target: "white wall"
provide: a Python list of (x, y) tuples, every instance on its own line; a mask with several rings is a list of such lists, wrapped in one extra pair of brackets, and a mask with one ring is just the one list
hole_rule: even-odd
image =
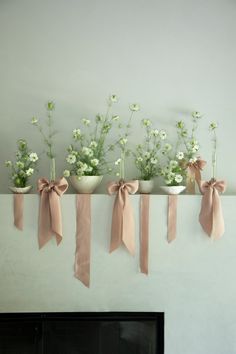
[(75, 195), (65, 195), (62, 199), (62, 207), (64, 226), (64, 238), (58, 248), (54, 242), (50, 242), (42, 249), (38, 251), (37, 232), (38, 196), (25, 195), (25, 232), (18, 232), (12, 225), (12, 195), (0, 195), (0, 213), (1, 230), (0, 245), (0, 312), (29, 311), (165, 311), (165, 354), (232, 354), (236, 352), (236, 310), (235, 303), (236, 293), (235, 280), (236, 259), (235, 255), (236, 243), (234, 224), (236, 209), (235, 196), (222, 196), (222, 203), (225, 214), (226, 232), (221, 240), (213, 242), (203, 233), (197, 220), (200, 203), (200, 196), (179, 196), (178, 221), (178, 230), (177, 239), (169, 245), (166, 240), (166, 218), (167, 196), (151, 196), (150, 211), (150, 254), (149, 258), (150, 272), (149, 277), (139, 273), (138, 221), (139, 195), (131, 197), (136, 219), (136, 254), (133, 259), (123, 247), (110, 254), (108, 253), (110, 237), (110, 226), (113, 197), (101, 195), (92, 195), (92, 238), (91, 261), (91, 286), (89, 290), (73, 276), (75, 245)]
[[(25, 137), (39, 153), (43, 150), (38, 134), (28, 122), (33, 115), (44, 116), (44, 102), (52, 98), (57, 104), (56, 119), (59, 132), (57, 139), (58, 158), (57, 163), (59, 175), (64, 168), (65, 147), (70, 143), (72, 129), (78, 125), (78, 119), (85, 116), (91, 117), (105, 109), (105, 98), (111, 93), (116, 93), (121, 97), (117, 110), (126, 120), (128, 103), (139, 102), (143, 108), (138, 118), (146, 117), (153, 119), (158, 127), (168, 128), (172, 135), (175, 121), (187, 117), (192, 110), (198, 110), (205, 114), (199, 134), (204, 158), (210, 160), (210, 139), (207, 129), (210, 121), (215, 120), (220, 124), (219, 136), (220, 146), (218, 161), (218, 176), (228, 180), (228, 193), (236, 192), (235, 169), (231, 159), (234, 146), (236, 108), (234, 103), (236, 83), (235, 61), (236, 57), (235, 41), (236, 33), (236, 4), (234, 0), (163, 0), (102, 0), (98, 1), (92, 0), (0, 0), (0, 32), (1, 54), (0, 77), (0, 161), (11, 158), (15, 149), (15, 141), (20, 137)], [(9, 183), (6, 169), (2, 166), (0, 192), (6, 192)], [(42, 159), (38, 176), (48, 174), (47, 162)], [(210, 178), (210, 163), (203, 174), (205, 178)], [(139, 128), (139, 120), (134, 129), (135, 137)], [(137, 173), (131, 170), (128, 175), (133, 176)]]

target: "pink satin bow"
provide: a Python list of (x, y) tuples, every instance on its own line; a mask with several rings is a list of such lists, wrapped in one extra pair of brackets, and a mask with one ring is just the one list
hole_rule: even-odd
[(62, 239), (62, 224), (61, 215), (60, 196), (68, 189), (68, 184), (65, 178), (62, 178), (58, 180), (49, 182), (47, 179), (43, 178), (38, 180), (38, 191), (41, 197), (40, 199), (39, 220), (39, 231), (38, 236), (39, 248), (41, 248), (51, 239), (53, 234), (55, 235), (57, 244), (58, 246)]
[(208, 182), (202, 182), (200, 186), (200, 190), (203, 195), (201, 209), (199, 217), (199, 221), (203, 229), (208, 235), (214, 239), (219, 239), (223, 235), (224, 231), (224, 221), (221, 204), (219, 193), (223, 193), (226, 189), (226, 185), (225, 181), (217, 181), (213, 179)]
[(111, 252), (118, 248), (121, 244), (123, 242), (126, 247), (133, 256), (135, 252), (135, 226), (132, 206), (129, 198), (129, 194), (134, 194), (138, 189), (138, 182), (137, 180), (126, 182), (122, 180), (118, 182), (110, 182), (107, 188), (110, 195), (117, 193), (116, 196), (113, 209), (112, 222), (111, 235), (110, 252)]

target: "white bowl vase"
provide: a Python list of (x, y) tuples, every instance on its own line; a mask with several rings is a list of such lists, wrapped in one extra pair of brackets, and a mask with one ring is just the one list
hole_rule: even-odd
[(139, 180), (139, 185), (138, 192), (142, 194), (147, 194), (151, 193), (151, 192), (153, 189), (154, 185), (154, 181), (152, 180)]
[(79, 193), (84, 194), (88, 194), (93, 193), (97, 186), (101, 183), (103, 176), (84, 176), (80, 177), (76, 176), (70, 176), (69, 179), (74, 189)]
[(22, 188), (20, 187), (9, 187), (9, 188), (13, 193), (18, 194), (25, 194), (29, 193), (32, 188), (32, 186), (27, 186)]
[(185, 190), (186, 188), (186, 186), (160, 186), (160, 189), (166, 193), (166, 194), (170, 194), (175, 195), (179, 194)]

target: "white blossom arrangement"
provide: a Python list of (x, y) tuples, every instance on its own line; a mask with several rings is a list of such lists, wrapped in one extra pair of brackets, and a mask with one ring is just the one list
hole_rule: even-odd
[(178, 147), (182, 147), (184, 151), (184, 161), (186, 165), (189, 163), (195, 163), (199, 157), (199, 152), (200, 146), (198, 141), (196, 138), (196, 132), (198, 128), (198, 121), (202, 118), (202, 114), (197, 111), (193, 111), (191, 115), (192, 121), (192, 128), (190, 132), (189, 131), (186, 126), (186, 124), (182, 121), (178, 121), (176, 125), (178, 137)]
[(13, 182), (14, 186), (18, 188), (22, 188), (26, 187), (29, 179), (34, 173), (38, 162), (38, 157), (37, 153), (31, 151), (28, 146), (27, 141), (23, 139), (21, 139), (17, 141), (17, 143), (18, 149), (16, 153), (16, 162), (14, 162), (10, 160), (5, 161), (5, 166), (11, 169), (11, 179)]
[[(163, 176), (165, 184), (168, 186), (176, 186), (183, 185), (185, 182), (186, 174), (186, 170), (184, 166), (183, 167), (183, 162), (185, 157), (184, 152), (180, 151), (179, 150), (176, 154), (172, 154), (168, 152), (165, 153), (167, 160), (167, 161), (163, 168), (162, 166), (161, 173), (159, 173)], [(172, 146), (169, 144), (171, 147), (168, 151), (172, 150)]]
[(98, 114), (93, 121), (85, 118), (82, 119), (82, 124), (80, 127), (73, 130), (73, 137), (74, 143), (70, 145), (67, 149), (68, 154), (66, 160), (70, 167), (69, 169), (64, 170), (64, 177), (68, 177), (74, 175), (79, 177), (86, 176), (97, 176), (112, 172), (110, 164), (107, 160), (108, 153), (114, 149), (114, 144), (108, 145), (108, 137), (112, 129), (114, 123), (119, 120), (119, 116), (111, 114), (111, 109), (114, 103), (118, 101), (117, 95), (112, 94), (108, 99), (107, 104), (107, 111), (105, 115)]
[(46, 146), (46, 154), (50, 160), (50, 179), (55, 181), (56, 177), (55, 159), (54, 144), (54, 136), (58, 133), (54, 130), (53, 113), (54, 109), (55, 111), (55, 103), (52, 101), (48, 101), (46, 104), (46, 108), (47, 122), (46, 120), (47, 129), (45, 130), (43, 126), (36, 117), (33, 117), (31, 121), (32, 125), (36, 126), (38, 129)]
[(164, 143), (167, 137), (166, 131), (152, 128), (152, 121), (148, 119), (142, 119), (142, 125), (145, 130), (145, 134), (144, 143), (136, 145), (136, 149), (133, 153), (134, 158), (136, 166), (139, 171), (141, 180), (149, 180), (156, 176), (160, 174), (160, 159), (161, 155), (171, 149), (171, 144)]

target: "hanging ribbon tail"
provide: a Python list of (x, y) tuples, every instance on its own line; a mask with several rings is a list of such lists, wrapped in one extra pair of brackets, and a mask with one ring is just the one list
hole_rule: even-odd
[(75, 264), (75, 277), (81, 281), (86, 287), (90, 287), (90, 265), (91, 243), (91, 194), (78, 194), (77, 197), (77, 220), (76, 241)]
[(108, 193), (110, 194), (117, 193), (114, 203), (113, 210), (112, 218), (111, 235), (110, 252), (111, 252), (118, 248), (121, 245), (122, 241), (132, 256), (135, 252), (135, 225), (133, 211), (129, 196), (129, 194), (134, 194), (138, 189), (138, 181), (123, 182), (122, 180), (118, 182), (110, 182), (108, 185)]
[(178, 199), (177, 195), (169, 195), (168, 198), (168, 226), (167, 239), (169, 243), (176, 239), (177, 221), (177, 203)]
[(22, 194), (15, 194), (13, 195), (14, 211), (14, 223), (15, 227), (21, 231), (23, 230), (23, 219), (24, 201), (24, 195)]
[(149, 241), (149, 212), (150, 196), (147, 194), (142, 194), (140, 197), (140, 211), (141, 215), (140, 222), (140, 267), (141, 273), (148, 275), (148, 271)]
[(189, 194), (195, 194), (195, 173), (192, 168), (188, 167), (187, 168), (186, 188), (186, 192)]
[(54, 234), (58, 246), (62, 239), (62, 221), (60, 200), (60, 196), (65, 193), (68, 187), (68, 184), (64, 177), (58, 180), (49, 182), (49, 181), (45, 179), (40, 179), (38, 182), (38, 190), (40, 193), (39, 221), (39, 227), (38, 236), (39, 248), (41, 249), (52, 237)]
[(224, 225), (224, 221), (219, 192), (222, 193), (226, 190), (226, 185), (224, 181), (218, 181), (212, 180), (208, 182), (202, 182), (201, 187), (201, 191), (203, 195), (202, 199), (201, 208), (199, 216), (199, 221), (203, 229), (207, 235), (213, 239), (219, 239), (224, 233), (225, 229)]

